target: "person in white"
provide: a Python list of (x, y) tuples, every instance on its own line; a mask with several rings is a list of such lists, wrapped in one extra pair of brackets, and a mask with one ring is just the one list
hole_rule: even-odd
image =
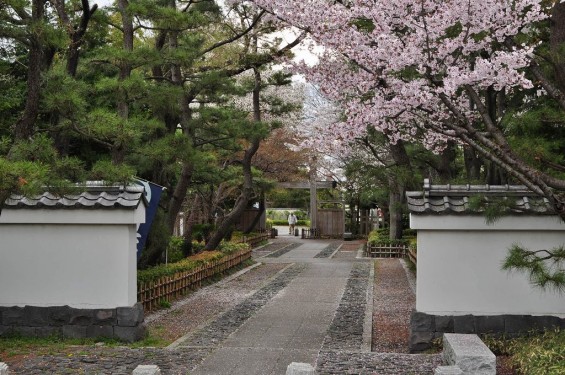
[(289, 234), (293, 234), (294, 233), (294, 229), (297, 222), (297, 217), (293, 214), (295, 213), (290, 213), (288, 217), (289, 230)]

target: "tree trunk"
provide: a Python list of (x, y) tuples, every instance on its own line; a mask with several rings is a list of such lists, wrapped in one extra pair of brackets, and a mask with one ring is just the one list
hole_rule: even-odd
[[(14, 134), (16, 140), (23, 140), (28, 139), (34, 134), (34, 127), (39, 111), (41, 84), (41, 75), (44, 53), (44, 47), (40, 36), (35, 32), (30, 36), (29, 45), (29, 58), (27, 74), (27, 85), (26, 104), (22, 115), (15, 125)], [(45, 0), (32, 0), (32, 22), (37, 24), (43, 22), (45, 11)]]
[(95, 3), (91, 9), (88, 0), (82, 0), (83, 13), (82, 14), (80, 24), (76, 27), (72, 27), (69, 22), (69, 27), (73, 28), (69, 33), (70, 35), (71, 43), (69, 47), (67, 64), (66, 68), (69, 75), (75, 78), (79, 60), (79, 49), (83, 42), (86, 31), (90, 20), (92, 16), (97, 9), (98, 5)]
[(481, 167), (482, 163), (480, 158), (477, 155), (474, 149), (468, 146), (463, 147), (465, 167), (468, 182), (469, 181), (479, 181), (481, 177)]
[[(121, 84), (118, 90), (118, 97), (116, 105), (118, 114), (122, 120), (121, 125), (121, 131), (124, 132), (125, 130), (126, 123), (129, 117), (129, 107), (127, 90), (124, 88), (123, 81), (127, 80), (131, 75), (132, 67), (130, 63), (126, 61), (120, 61), (120, 67), (119, 80)], [(128, 0), (118, 0), (118, 7), (122, 20), (123, 44), (124, 51), (131, 53), (133, 50), (133, 43), (134, 39), (133, 32), (133, 22), (131, 16), (128, 12), (129, 3)], [(115, 141), (111, 151), (112, 155), (112, 160), (114, 164), (122, 164), (124, 160), (127, 149), (127, 146), (121, 138), (117, 141)]]
[[(406, 181), (403, 181), (402, 177), (394, 176), (389, 177), (389, 203), (390, 225), (390, 239), (400, 239), (402, 236), (403, 225), (402, 227), (402, 220), (403, 204), (406, 200), (405, 196), (406, 190)], [(391, 144), (390, 147), (391, 156), (396, 164), (397, 168), (401, 168), (411, 172), (411, 162), (403, 141), (399, 141), (395, 144)]]
[[(182, 160), (182, 171), (180, 175), (168, 206), (167, 218), (168, 224), (168, 231), (172, 234), (176, 220), (186, 196), (188, 187), (192, 179), (193, 171), (193, 163), (189, 160)], [(184, 91), (179, 101), (180, 113), (180, 123), (183, 135), (193, 142), (194, 130), (191, 125), (192, 117), (193, 113), (190, 105), (195, 97)], [(173, 65), (171, 69), (171, 79), (174, 84), (182, 88), (184, 83), (181, 69), (179, 65)], [(169, 35), (169, 47), (174, 50), (178, 48), (178, 32), (171, 32)]]
[(225, 217), (207, 243), (204, 249), (207, 250), (213, 250), (217, 249), (220, 243), (225, 236), (231, 229), (236, 222), (242, 215), (247, 207), (250, 200), (253, 194), (253, 180), (251, 168), (251, 160), (253, 156), (259, 148), (260, 140), (258, 139), (252, 141), (250, 148), (245, 153), (242, 163), (244, 182), (242, 191), (236, 202), (234, 209)]
[(440, 153), (439, 158), (439, 162), (436, 169), (439, 179), (443, 182), (448, 182), (453, 178), (454, 174), (452, 164), (456, 157), (455, 146), (454, 142), (449, 141), (446, 148)]
[(565, 90), (565, 3), (561, 2), (562, 3), (555, 4), (552, 10), (551, 18), (550, 37), (550, 46), (554, 63), (555, 79), (557, 85), (563, 93)]
[(167, 215), (167, 228), (170, 234), (172, 235), (176, 221), (176, 219), (179, 213), (187, 193), (187, 190), (191, 180), (193, 171), (192, 165), (188, 163), (183, 163), (181, 174), (173, 192), (168, 206)]
[(185, 221), (185, 228), (183, 236), (184, 237), (183, 250), (183, 255), (186, 257), (193, 254), (192, 248), (193, 232), (194, 225), (196, 221), (196, 215), (199, 205), (200, 207), (199, 200), (200, 195), (196, 194), (193, 200), (191, 205), (190, 203), (190, 212)]
[[(252, 160), (260, 145), (260, 139), (256, 138), (251, 141), (251, 145), (246, 151), (242, 161), (243, 176), (244, 180), (242, 190), (234, 208), (224, 219), (205, 246), (205, 250), (212, 250), (217, 249), (221, 241), (240, 217), (241, 217), (249, 202), (252, 196), (253, 192)], [(253, 91), (253, 104), (254, 122), (261, 122), (260, 98), (261, 86), (261, 77), (258, 69), (254, 69), (255, 85)]]
[(393, 240), (402, 238), (403, 227), (402, 224), (402, 206), (404, 201), (405, 187), (391, 179), (389, 187), (389, 211), (390, 231), (389, 238)]

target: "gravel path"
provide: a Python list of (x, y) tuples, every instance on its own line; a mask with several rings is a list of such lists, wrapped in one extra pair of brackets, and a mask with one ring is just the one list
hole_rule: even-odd
[(160, 314), (157, 319), (150, 315), (146, 320), (149, 330), (159, 331), (159, 336), (169, 341), (174, 341), (197, 328), (223, 312), (235, 306), (243, 301), (278, 272), (289, 264), (263, 264), (250, 271), (228, 282), (221, 282), (199, 290), (189, 297), (173, 305), (171, 309), (165, 310), (154, 315)]
[(364, 322), (366, 307), (366, 299), (370, 270), (370, 263), (355, 263), (351, 271), (344, 292), (323, 344), (323, 349), (350, 350), (362, 350), (363, 338)]
[(378, 259), (375, 263), (375, 276), (373, 308), (373, 347), (371, 351), (385, 353), (408, 353), (408, 344), (410, 328), (409, 324), (411, 312), (415, 307), (415, 296), (411, 288), (404, 269), (399, 259)]
[(218, 345), (232, 333), (236, 331), (242, 324), (266, 304), (273, 297), (288, 285), (296, 276), (302, 272), (304, 267), (301, 265), (293, 265), (285, 269), (267, 284), (233, 308), (223, 314), (206, 326), (190, 335), (187, 339), (179, 343), (178, 346), (199, 347), (213, 347)]

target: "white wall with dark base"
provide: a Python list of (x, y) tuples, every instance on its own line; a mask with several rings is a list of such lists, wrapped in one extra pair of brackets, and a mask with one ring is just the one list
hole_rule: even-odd
[(562, 294), (551, 290), (543, 291), (530, 285), (527, 275), (520, 273), (511, 273), (501, 270), (502, 263), (510, 247), (516, 243), (531, 250), (548, 249), (565, 244), (565, 224), (554, 216), (519, 216), (502, 218), (491, 225), (487, 225), (483, 216), (429, 215), (411, 215), (411, 228), (418, 230), (418, 253), (416, 311), (434, 315), (500, 315), (504, 314), (523, 315), (548, 315), (565, 317), (565, 300)]

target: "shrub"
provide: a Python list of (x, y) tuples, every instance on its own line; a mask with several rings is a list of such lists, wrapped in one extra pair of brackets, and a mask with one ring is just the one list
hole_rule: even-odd
[(506, 339), (489, 336), (485, 336), (484, 340), (487, 346), (497, 355), (506, 355), (510, 356), (510, 363), (517, 369), (519, 374), (538, 375), (550, 375), (565, 374), (565, 331), (557, 329), (552, 331), (547, 331), (542, 334), (535, 334), (530, 336), (513, 339)]
[(192, 228), (192, 238), (198, 242), (205, 242), (209, 239), (210, 235), (214, 229), (214, 225), (212, 224), (194, 224)]
[[(269, 223), (272, 225), (281, 226), (288, 226), (288, 221), (286, 220), (273, 220), (269, 219), (268, 222)], [(299, 220), (301, 219), (297, 220), (297, 226), (310, 226), (310, 221), (308, 220)]]
[(174, 275), (175, 273), (180, 272), (189, 271), (214, 260), (223, 257), (224, 253), (217, 251), (207, 251), (196, 255), (185, 258), (175, 263), (163, 264), (144, 270), (138, 271), (137, 278), (138, 282), (148, 282), (153, 281), (161, 277)]
[(221, 242), (219, 246), (219, 250), (224, 254), (231, 254), (240, 251), (246, 250), (250, 248), (250, 244), (245, 243), (225, 242)]
[[(168, 263), (174, 263), (179, 261), (185, 258), (184, 256), (183, 249), (185, 239), (181, 236), (172, 236), (169, 241), (167, 248), (167, 252)], [(198, 242), (193, 240), (192, 243), (192, 253), (196, 254), (202, 251), (205, 245), (206, 244), (202, 242)]]
[(511, 363), (519, 369), (521, 373), (532, 375), (542, 375), (565, 374), (565, 331), (556, 330), (554, 331), (547, 331), (540, 335), (512, 340), (510, 347), (510, 351), (512, 354)]
[(389, 240), (389, 233), (388, 229), (378, 229), (370, 232), (368, 239), (368, 243), (372, 245), (407, 245), (407, 240), (402, 239), (398, 240)]
[(167, 248), (167, 256), (168, 262), (173, 263), (177, 262), (183, 259), (184, 257), (182, 249), (184, 242), (184, 238), (180, 236), (172, 236), (169, 241)]
[(392, 246), (410, 245), (413, 241), (415, 245), (416, 238), (411, 236), (402, 238), (403, 239), (391, 240), (389, 237), (389, 231), (387, 227), (382, 229), (377, 229), (370, 232), (368, 238), (368, 243), (372, 245), (394, 245)]

